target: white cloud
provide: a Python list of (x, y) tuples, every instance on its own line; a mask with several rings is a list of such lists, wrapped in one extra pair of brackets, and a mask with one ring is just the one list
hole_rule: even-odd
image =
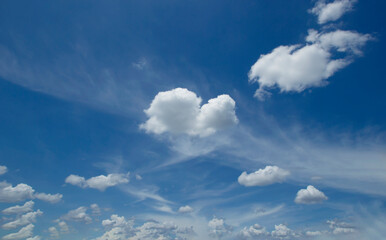
[(56, 194), (37, 193), (33, 196), (37, 199), (48, 202), (52, 203), (56, 203), (60, 201), (62, 199), (63, 195), (58, 193)]
[(86, 213), (87, 209), (87, 208), (82, 206), (78, 208), (70, 211), (65, 215), (62, 218), (69, 221), (75, 221), (80, 222), (91, 223), (92, 220), (90, 216)]
[(27, 213), (19, 217), (15, 220), (2, 225), (2, 228), (5, 229), (13, 229), (19, 227), (24, 226), (28, 224), (36, 222), (36, 218), (37, 216), (41, 216), (44, 213), (39, 210), (36, 211)]
[(33, 194), (35, 190), (30, 186), (22, 183), (17, 185), (14, 187), (10, 184), (4, 181), (0, 183), (0, 202), (17, 202), (22, 201), (26, 199), (30, 199), (33, 198)]
[(39, 236), (33, 236), (35, 237), (30, 237), (25, 240), (41, 240), (41, 237)]
[(153, 206), (154, 209), (162, 212), (170, 213), (174, 213), (174, 212), (170, 206), (163, 204), (164, 205)]
[(97, 189), (103, 192), (106, 188), (115, 186), (119, 184), (128, 183), (129, 181), (129, 173), (125, 174), (108, 174), (107, 176), (103, 175), (101, 175), (87, 179), (87, 180), (83, 177), (71, 174), (65, 180), (65, 182), (83, 188), (92, 188)]
[(313, 186), (311, 185), (310, 185), (306, 187), (308, 188), (299, 190), (296, 196), (295, 201), (296, 203), (301, 204), (313, 204), (320, 203), (323, 201), (328, 199), (323, 192), (320, 191)]
[(134, 223), (133, 224), (133, 220), (126, 221), (125, 217), (121, 216), (121, 217), (116, 214), (112, 214), (114, 215), (111, 215), (110, 219), (107, 219), (102, 221), (102, 225), (105, 227), (132, 227)]
[(140, 226), (135, 229), (135, 235), (129, 238), (129, 240), (150, 240), (157, 239), (161, 240), (172, 239), (176, 239), (181, 240), (194, 233), (192, 228), (186, 227), (188, 228), (182, 228), (170, 222), (166, 222), (162, 223), (155, 221), (149, 221)]
[(252, 173), (248, 174), (244, 171), (238, 178), (239, 185), (240, 184), (248, 187), (253, 186), (264, 186), (276, 183), (280, 183), (284, 181), (289, 174), (290, 174), (289, 171), (282, 169), (276, 166), (267, 166), (263, 169), (259, 169), (259, 170)]
[(59, 234), (58, 229), (57, 231), (56, 227), (53, 226), (48, 228), (48, 232), (50, 233), (50, 237), (53, 238), (59, 238), (60, 235)]
[(158, 93), (153, 100), (149, 108), (144, 111), (149, 118), (145, 123), (140, 125), (140, 129), (145, 129), (147, 133), (161, 134), (167, 132), (175, 134), (187, 134), (193, 136), (198, 136), (203, 137), (208, 136), (216, 132), (230, 127), (238, 123), (238, 120), (235, 113), (235, 101), (228, 95), (221, 95), (215, 98), (211, 99), (205, 104), (200, 107), (202, 99), (195, 94), (195, 93), (183, 88), (177, 88), (172, 90)]
[(263, 227), (258, 224), (254, 224), (254, 225), (249, 227), (245, 227), (240, 231), (239, 236), (240, 239), (250, 240), (260, 238), (267, 238), (267, 237), (269, 234), (270, 233), (266, 231), (265, 227)]
[(5, 166), (1, 166), (0, 164), (0, 175), (1, 175), (5, 174), (8, 170), (9, 169)]
[(194, 211), (194, 209), (188, 205), (184, 206), (181, 206), (178, 211), (180, 213), (189, 213)]
[(18, 205), (7, 208), (2, 211), (3, 214), (19, 214), (32, 211), (33, 209), (34, 203), (33, 201), (29, 201), (22, 205), (23, 206)]
[(98, 205), (98, 204), (95, 203), (90, 205), (91, 210), (94, 215), (99, 215), (101, 214), (101, 210)]
[(306, 234), (306, 236), (311, 236), (311, 237), (315, 236), (319, 236), (323, 234), (321, 231), (307, 231)]
[(208, 225), (209, 229), (209, 235), (212, 237), (216, 238), (220, 238), (223, 236), (231, 234), (232, 230), (233, 230), (231, 226), (227, 225), (224, 220), (224, 219), (213, 217), (213, 219), (209, 221)]
[(59, 220), (58, 225), (60, 229), (60, 232), (64, 233), (68, 233), (69, 232), (69, 228), (66, 222), (64, 221), (60, 221)]
[[(352, 31), (344, 31), (340, 30), (324, 33), (320, 33), (311, 29), (305, 40), (310, 44), (300, 45), (280, 46), (274, 49), (271, 53), (261, 56), (251, 68), (248, 75), (250, 83), (259, 82), (259, 88), (255, 93), (255, 97), (263, 100), (272, 94), (266, 90), (268, 89), (278, 87), (281, 92), (301, 92), (307, 88), (323, 86), (327, 84), (326, 80), (339, 70), (350, 64), (353, 60), (353, 56), (358, 56), (362, 54), (361, 48), (372, 38), (370, 34), (362, 34)], [(334, 58), (335, 51), (345, 53), (346, 56), (339, 58)]]
[(26, 238), (31, 237), (33, 234), (34, 225), (32, 224), (30, 224), (20, 229), (18, 232), (9, 234), (3, 237), (2, 239), (7, 240), (25, 239)]
[(355, 233), (356, 231), (356, 229), (352, 226), (344, 222), (340, 222), (336, 220), (330, 220), (326, 222), (329, 224), (333, 234), (346, 234)]
[(330, 21), (335, 21), (342, 17), (344, 13), (345, 13), (352, 10), (353, 4), (357, 1), (355, 0), (336, 0), (330, 3), (326, 3), (326, 0), (319, 0), (315, 5), (310, 11), (312, 13), (318, 17), (318, 24), (322, 24), (326, 23)]
[(291, 237), (292, 237), (296, 234), (294, 232), (285, 225), (283, 224), (278, 224), (280, 225), (275, 225), (275, 230), (273, 230), (271, 234), (272, 236), (277, 238), (284, 239)]

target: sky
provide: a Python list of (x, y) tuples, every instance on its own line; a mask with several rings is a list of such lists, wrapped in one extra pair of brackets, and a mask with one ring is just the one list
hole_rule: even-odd
[(46, 239), (103, 240), (263, 239), (267, 240), (294, 239), (307, 240), (382, 239), (386, 233), (386, 106), (384, 57), (386, 53), (385, 40), (386, 2), (376, 0), (248, 0), (178, 1), (174, 0), (112, 1), (89, 0), (25, 1), (3, 0), (0, 5), (0, 237), (5, 240), (19, 239), (38, 240)]

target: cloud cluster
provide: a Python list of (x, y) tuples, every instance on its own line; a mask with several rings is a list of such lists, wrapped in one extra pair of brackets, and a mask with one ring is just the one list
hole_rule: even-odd
[(240, 184), (248, 187), (255, 186), (264, 186), (276, 183), (280, 183), (284, 181), (289, 174), (290, 174), (289, 171), (282, 169), (276, 166), (267, 166), (263, 169), (259, 169), (259, 170), (249, 174), (248, 173), (244, 171), (238, 178), (239, 185)]
[[(272, 94), (266, 89), (279, 88), (281, 92), (301, 92), (307, 88), (323, 86), (327, 84), (326, 80), (339, 70), (350, 64), (356, 56), (360, 56), (362, 53), (361, 49), (372, 37), (368, 34), (361, 34), (354, 31), (348, 31), (338, 30), (318, 33), (316, 30), (310, 29), (306, 40), (307, 44), (301, 45), (302, 44), (276, 47), (271, 53), (260, 56), (256, 63), (252, 65), (248, 75), (250, 82), (259, 84), (259, 88), (255, 93), (256, 98), (263, 100)], [(312, 11), (320, 13), (321, 21), (332, 20), (331, 16), (337, 16), (335, 9), (340, 9), (340, 14), (345, 9), (351, 8), (353, 1), (346, 0), (343, 0), (328, 4), (320, 0)], [(339, 57), (335, 57), (337, 51), (345, 56)]]
[(65, 183), (67, 183), (83, 188), (92, 188), (97, 189), (100, 191), (104, 191), (106, 188), (115, 186), (119, 184), (128, 183), (129, 181), (129, 173), (125, 174), (117, 174), (113, 173), (115, 174), (108, 174), (107, 176), (103, 175), (92, 177), (86, 180), (85, 178), (80, 176), (71, 174), (65, 179)]
[(34, 225), (32, 224), (30, 224), (22, 228), (17, 232), (15, 233), (11, 233), (7, 235), (6, 235), (1, 239), (6, 240), (10, 240), (25, 239), (31, 237), (32, 237), (33, 233)]
[(31, 223), (35, 223), (36, 222), (36, 218), (37, 216), (41, 216), (43, 213), (42, 211), (38, 210), (34, 212), (29, 212), (25, 214), (20, 216), (16, 219), (13, 221), (3, 224), (2, 227), (4, 229), (13, 229), (19, 227), (24, 226)]
[(183, 88), (177, 88), (172, 90), (158, 93), (153, 100), (149, 108), (145, 110), (145, 112), (149, 119), (139, 127), (149, 133), (160, 134), (167, 132), (175, 134), (185, 134), (193, 136), (199, 136), (203, 137), (208, 136), (216, 132), (230, 127), (238, 123), (238, 120), (235, 113), (235, 102), (230, 96), (225, 94), (209, 100), (206, 104), (200, 106), (202, 99), (195, 94), (195, 93)]
[(295, 202), (299, 204), (314, 204), (323, 202), (323, 201), (328, 199), (323, 192), (320, 191), (313, 186), (312, 185), (308, 185), (306, 189), (302, 189), (298, 191), (297, 196), (296, 194)]
[(220, 238), (227, 235), (231, 234), (233, 230), (232, 226), (226, 224), (224, 219), (213, 217), (213, 219), (209, 221), (208, 225), (209, 229), (209, 236), (216, 238)]
[(330, 21), (335, 21), (339, 19), (341, 17), (347, 12), (352, 10), (353, 6), (353, 4), (358, 1), (356, 0), (336, 0), (330, 3), (326, 3), (326, 0), (319, 0), (315, 5), (310, 11), (310, 12), (318, 17), (318, 23), (320, 24), (324, 24)]

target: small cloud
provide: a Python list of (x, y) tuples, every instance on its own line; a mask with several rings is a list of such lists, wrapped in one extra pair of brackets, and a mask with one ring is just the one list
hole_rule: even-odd
[(259, 169), (258, 171), (248, 174), (244, 172), (238, 177), (238, 181), (241, 185), (249, 187), (254, 186), (264, 186), (276, 183), (280, 183), (283, 182), (290, 173), (289, 171), (280, 168), (276, 166), (267, 166), (263, 169)]
[(92, 188), (97, 189), (100, 191), (104, 191), (106, 188), (115, 186), (119, 184), (128, 183), (129, 181), (129, 173), (125, 174), (108, 174), (106, 177), (105, 175), (101, 175), (87, 179), (87, 180), (83, 177), (76, 175), (71, 174), (65, 179), (65, 183), (67, 183), (83, 188)]
[(314, 204), (323, 202), (323, 201), (328, 199), (323, 192), (320, 191), (313, 186), (311, 185), (309, 185), (306, 189), (302, 189), (298, 191), (297, 196), (296, 194), (295, 202), (299, 204)]
[(32, 211), (34, 206), (34, 202), (33, 201), (29, 201), (22, 205), (23, 206), (18, 205), (7, 208), (2, 211), (3, 214), (9, 214), (7, 215), (14, 214), (20, 214)]
[(32, 237), (33, 233), (34, 225), (32, 224), (30, 224), (20, 229), (18, 232), (9, 234), (4, 236), (2, 239), (5, 240), (10, 240), (23, 239), (27, 238)]
[(142, 58), (137, 62), (132, 63), (132, 66), (137, 69), (139, 70), (143, 70), (148, 64), (147, 60), (144, 58)]
[(330, 21), (335, 21), (342, 17), (345, 13), (351, 11), (353, 8), (353, 4), (358, 1), (356, 0), (336, 0), (330, 3), (326, 3), (326, 0), (318, 0), (315, 5), (310, 11), (310, 12), (318, 17), (318, 23), (320, 24), (324, 24)]
[(0, 166), (0, 175), (1, 175), (5, 174), (8, 170), (9, 169), (5, 166)]
[(2, 227), (4, 229), (12, 229), (27, 225), (28, 224), (36, 222), (36, 218), (37, 216), (41, 216), (43, 213), (42, 211), (38, 210), (34, 212), (29, 212), (25, 214), (20, 216), (15, 220), (14, 221), (3, 224)]
[(83, 222), (87, 223), (91, 223), (92, 219), (87, 213), (87, 208), (82, 206), (78, 208), (70, 211), (67, 214), (62, 217), (62, 219), (70, 221)]
[(142, 180), (143, 179), (142, 176), (141, 176), (138, 174), (135, 175), (136, 180)]
[(180, 213), (189, 213), (194, 211), (194, 209), (188, 205), (184, 206), (181, 206), (178, 211)]
[(56, 194), (37, 193), (33, 196), (37, 199), (51, 203), (57, 203), (62, 199), (63, 195), (58, 193)]
[(208, 226), (210, 230), (209, 235), (212, 237), (216, 238), (220, 238), (224, 236), (226, 236), (232, 233), (233, 229), (231, 226), (226, 224), (224, 219), (213, 217), (213, 219), (208, 222)]
[(91, 204), (90, 206), (92, 213), (92, 214), (96, 215), (100, 215), (101, 214), (101, 210), (98, 205), (99, 204), (93, 203), (95, 204)]

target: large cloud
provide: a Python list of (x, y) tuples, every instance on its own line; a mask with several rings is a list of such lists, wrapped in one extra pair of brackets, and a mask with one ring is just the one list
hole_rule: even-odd
[(149, 133), (161, 134), (167, 132), (175, 134), (187, 134), (193, 136), (199, 136), (204, 137), (212, 134), (220, 130), (225, 129), (238, 123), (238, 120), (235, 113), (235, 101), (228, 95), (221, 95), (215, 98), (211, 99), (205, 104), (200, 107), (202, 99), (195, 94), (195, 93), (183, 88), (177, 88), (172, 90), (158, 93), (153, 100), (149, 108), (144, 111), (149, 118), (146, 122), (140, 125), (140, 128), (144, 129)]
[(302, 189), (298, 191), (297, 196), (296, 194), (295, 202), (301, 204), (313, 204), (320, 203), (323, 201), (328, 199), (323, 192), (320, 191), (313, 186), (312, 185), (308, 185), (306, 189)]
[(83, 188), (88, 188), (86, 187), (97, 189), (103, 192), (106, 188), (115, 186), (116, 185), (129, 182), (129, 173), (126, 174), (108, 174), (107, 176), (103, 175), (101, 175), (87, 179), (87, 180), (83, 177), (76, 175), (72, 174), (65, 179), (65, 182)]
[(26, 199), (31, 199), (33, 198), (33, 194), (35, 190), (30, 186), (22, 183), (17, 185), (14, 187), (10, 184), (4, 181), (5, 182), (0, 182), (0, 202), (17, 202), (22, 201)]
[[(369, 34), (362, 34), (352, 31), (348, 31), (338, 30), (330, 32), (320, 33), (311, 29), (306, 39), (307, 45), (298, 45), (280, 46), (274, 49), (271, 53), (261, 56), (251, 68), (248, 75), (250, 83), (259, 82), (259, 88), (254, 95), (261, 100), (270, 95), (267, 89), (278, 87), (281, 92), (301, 92), (306, 89), (312, 87), (319, 87), (327, 84), (326, 80), (339, 70), (350, 64), (353, 60), (353, 56), (358, 56), (362, 54), (361, 48), (372, 38)], [(342, 58), (333, 58), (336, 52), (344, 53)]]
[(246, 173), (248, 172), (244, 172), (239, 176), (238, 180), (239, 184), (249, 187), (252, 186), (261, 186), (270, 185), (270, 184), (283, 182), (290, 173), (286, 170), (280, 168), (276, 166), (267, 166), (263, 169), (259, 169), (259, 170), (249, 174)]
[(315, 5), (310, 11), (312, 13), (318, 17), (318, 22), (319, 24), (323, 24), (330, 21), (335, 21), (342, 17), (344, 13), (348, 12), (348, 11), (352, 10), (353, 4), (357, 1), (355, 0), (334, 0), (336, 1), (330, 3), (326, 3), (326, 0), (319, 0)]

